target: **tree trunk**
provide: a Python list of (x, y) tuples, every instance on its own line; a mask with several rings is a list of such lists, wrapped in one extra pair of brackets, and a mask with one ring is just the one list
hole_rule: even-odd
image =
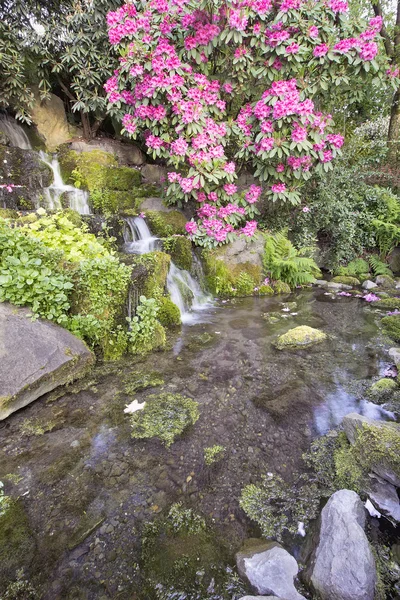
[(388, 162), (399, 162), (400, 156), (400, 88), (398, 88), (394, 96), (392, 103), (390, 120), (388, 136)]
[(90, 123), (89, 115), (81, 110), (81, 119), (83, 130), (83, 135), (84, 139), (88, 140), (92, 139), (92, 129)]

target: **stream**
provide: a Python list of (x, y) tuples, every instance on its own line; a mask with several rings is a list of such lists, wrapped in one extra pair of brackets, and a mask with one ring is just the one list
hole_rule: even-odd
[[(391, 365), (371, 308), (359, 299), (328, 295), (318, 288), (271, 298), (249, 298), (219, 302), (201, 312), (202, 320), (184, 326), (172, 338), (169, 350), (141, 359), (129, 357), (117, 363), (96, 366), (87, 378), (66, 389), (46, 395), (0, 424), (0, 480), (5, 482), (7, 494), (20, 497), (27, 524), (20, 560), (43, 591), (43, 600), (68, 599), (104, 600), (109, 598), (147, 600), (154, 598), (193, 599), (187, 595), (151, 595), (143, 585), (141, 554), (144, 524), (164, 516), (172, 504), (179, 501), (205, 517), (214, 535), (209, 550), (224, 566), (234, 566), (233, 556), (245, 538), (260, 535), (237, 503), (243, 487), (267, 472), (279, 474), (290, 484), (296, 472), (305, 471), (302, 456), (314, 438), (337, 426), (345, 414), (356, 411), (377, 418), (390, 419), (388, 412), (364, 400), (365, 389)], [(182, 394), (198, 401), (201, 419), (168, 449), (157, 440), (133, 440), (130, 435), (129, 419), (123, 410), (134, 398), (143, 403), (147, 396), (161, 391)], [(330, 337), (325, 343), (300, 351), (277, 351), (272, 344), (278, 335), (300, 324), (322, 329)], [(217, 444), (226, 447), (226, 458), (208, 472), (204, 464), (203, 449)], [(139, 389), (145, 375), (156, 387)], [(209, 585), (210, 594), (197, 596), (202, 599), (215, 598)]]

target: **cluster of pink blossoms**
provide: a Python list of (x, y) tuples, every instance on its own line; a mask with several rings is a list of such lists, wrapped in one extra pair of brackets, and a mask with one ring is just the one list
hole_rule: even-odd
[[(368, 29), (356, 37), (329, 41), (322, 21), (307, 21), (306, 0), (228, 0), (212, 13), (190, 7), (187, 0), (144, 0), (140, 3), (126, 4), (107, 16), (110, 43), (121, 47), (120, 65), (104, 86), (110, 105), (125, 106), (122, 122), (125, 132), (135, 138), (140, 132), (154, 156), (167, 159), (176, 169), (168, 174), (168, 193), (171, 198), (187, 200), (192, 197), (200, 204), (197, 223), (189, 222), (187, 232), (195, 238), (204, 234), (220, 244), (233, 232), (253, 236), (256, 226), (254, 206), (261, 196), (261, 186), (252, 185), (242, 196), (237, 193), (235, 162), (225, 154), (231, 136), (238, 135), (240, 149), (235, 157), (250, 159), (256, 165), (267, 162), (274, 167), (275, 175), (269, 175), (271, 193), (283, 194), (290, 190), (294, 172), (305, 174), (318, 163), (330, 163), (343, 143), (343, 136), (325, 131), (331, 124), (331, 117), (315, 111), (313, 101), (300, 92), (295, 78), (275, 80), (256, 103), (243, 106), (232, 127), (226, 116), (227, 103), (238, 85), (237, 73), (243, 74), (249, 60), (259, 60), (276, 75), (296, 63), (296, 55), (320, 58), (321, 65), (327, 60), (330, 52), (345, 56), (355, 52), (365, 61), (372, 61), (378, 49), (375, 40), (382, 23), (380, 18), (371, 19)], [(226, 65), (231, 69), (229, 80), (223, 83), (204, 74), (205, 65), (219, 45), (232, 50)], [(337, 13), (348, 12), (346, 0), (326, 0), (326, 18), (341, 32)], [(239, 42), (227, 45), (220, 35), (228, 30), (241, 33)], [(290, 11), (301, 11), (305, 18), (290, 21)], [(288, 13), (289, 17), (283, 22), (278, 20), (278, 13)], [(264, 58), (258, 52), (263, 43)], [(185, 176), (178, 171), (183, 164)], [(290, 147), (290, 153), (281, 149)]]

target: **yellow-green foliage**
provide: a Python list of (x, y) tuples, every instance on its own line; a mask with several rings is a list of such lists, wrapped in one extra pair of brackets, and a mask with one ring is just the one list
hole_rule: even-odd
[(0, 208), (0, 218), (7, 219), (16, 219), (20, 216), (19, 215), (18, 211), (11, 209), (4, 208)]
[(149, 227), (153, 235), (161, 238), (165, 238), (174, 235), (181, 235), (185, 234), (185, 229), (186, 219), (182, 212), (175, 210), (169, 212), (159, 211), (152, 211), (150, 210), (145, 212)]
[(179, 268), (190, 271), (192, 264), (192, 246), (190, 241), (187, 237), (179, 235), (175, 235), (165, 239), (163, 243), (163, 250), (171, 255), (172, 260)]
[(137, 411), (130, 417), (132, 429), (132, 437), (139, 439), (156, 438), (160, 440), (169, 448), (177, 437), (188, 427), (197, 421), (199, 417), (198, 403), (191, 399), (178, 394), (174, 395), (169, 393), (162, 393), (158, 395), (151, 395), (146, 398), (146, 404), (144, 409)]
[[(248, 262), (235, 265), (229, 265), (219, 258), (221, 250), (217, 249), (212, 250), (203, 250), (202, 255), (205, 272), (207, 287), (212, 293), (222, 297), (232, 297), (249, 296), (254, 294), (258, 295), (261, 278), (261, 270), (259, 266)], [(265, 286), (264, 293), (269, 295), (270, 291), (269, 286)]]
[(62, 213), (58, 213), (51, 216), (44, 216), (38, 220), (21, 228), (21, 230), (38, 239), (49, 248), (55, 248), (63, 251), (65, 260), (73, 262), (78, 262), (82, 260), (109, 256), (110, 253), (94, 234), (89, 233), (85, 223), (78, 227), (70, 220), (69, 216)]
[(365, 275), (369, 273), (369, 263), (365, 260), (361, 258), (357, 258), (349, 262), (346, 267), (339, 267), (335, 273), (338, 275), (356, 277), (363, 279)]
[(177, 326), (181, 324), (181, 317), (179, 308), (175, 305), (169, 297), (163, 296), (158, 300), (159, 309), (157, 317), (161, 324), (166, 327), (172, 327)]
[(287, 349), (300, 349), (323, 341), (327, 338), (326, 334), (319, 330), (306, 326), (300, 326), (290, 330), (278, 338), (275, 344), (276, 348), (280, 350)]

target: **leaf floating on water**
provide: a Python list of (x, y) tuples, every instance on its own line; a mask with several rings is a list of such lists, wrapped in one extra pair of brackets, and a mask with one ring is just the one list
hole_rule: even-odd
[(146, 402), (140, 403), (136, 400), (133, 401), (133, 402), (126, 406), (125, 410), (124, 408), (124, 413), (128, 413), (132, 414), (137, 411), (140, 410), (144, 409)]

